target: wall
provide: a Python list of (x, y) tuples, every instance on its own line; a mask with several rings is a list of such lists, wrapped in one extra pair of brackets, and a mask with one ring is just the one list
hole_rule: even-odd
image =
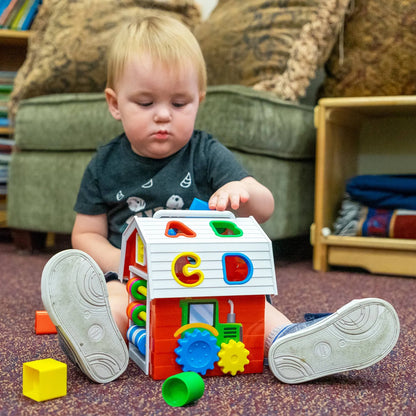
[(401, 174), (416, 173), (416, 125), (414, 117), (398, 117), (371, 118), (365, 122), (361, 131), (359, 145), (358, 174), (380, 174), (384, 173)]
[(201, 7), (202, 17), (204, 19), (206, 19), (209, 15), (213, 9), (214, 9), (218, 2), (218, 0), (196, 0), (196, 3)]

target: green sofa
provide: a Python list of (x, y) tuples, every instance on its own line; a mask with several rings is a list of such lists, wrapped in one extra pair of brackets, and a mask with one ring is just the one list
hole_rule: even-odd
[[(75, 215), (73, 207), (83, 172), (95, 149), (121, 132), (121, 124), (113, 119), (107, 109), (104, 95), (100, 93), (84, 93), (80, 94), (60, 94), (36, 97), (22, 101), (17, 112), (15, 127), (16, 150), (12, 155), (8, 193), (8, 224), (11, 229), (34, 232), (70, 233)], [(224, 144), (231, 149), (252, 175), (271, 189), (276, 201), (276, 209), (272, 218), (262, 226), (272, 240), (307, 235), (313, 216), (315, 133), (312, 106), (292, 104), (278, 99), (269, 93), (259, 92), (247, 87), (234, 85), (223, 85), (209, 88), (198, 115), (196, 127), (211, 132)]]

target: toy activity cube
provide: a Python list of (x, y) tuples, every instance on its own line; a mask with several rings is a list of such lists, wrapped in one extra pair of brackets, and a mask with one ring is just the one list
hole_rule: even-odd
[(181, 372), (195, 372), (201, 375), (212, 376), (228, 374), (263, 372), (264, 355), (264, 329), (265, 295), (277, 293), (273, 254), (271, 242), (254, 218), (235, 218), (231, 212), (163, 210), (156, 213), (153, 218), (134, 218), (123, 234), (119, 276), (129, 279), (127, 285), (130, 301), (127, 311), (130, 326), (127, 334), (130, 356), (143, 371), (155, 379), (164, 379)]

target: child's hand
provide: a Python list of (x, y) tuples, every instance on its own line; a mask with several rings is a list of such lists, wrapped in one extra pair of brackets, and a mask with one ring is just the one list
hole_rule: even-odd
[(209, 208), (214, 210), (223, 211), (230, 208), (234, 210), (238, 210), (240, 208), (240, 204), (244, 204), (248, 201), (250, 197), (249, 193), (247, 189), (242, 181), (234, 181), (226, 184), (220, 188), (213, 194), (209, 200)]
[(232, 208), (230, 209), (237, 211), (237, 215), (242, 217), (253, 216), (259, 223), (263, 223), (271, 217), (274, 209), (274, 199), (272, 193), (267, 188), (252, 177), (248, 176), (240, 181), (236, 181), (230, 182), (218, 189), (210, 198), (208, 203), (210, 209), (221, 211)]

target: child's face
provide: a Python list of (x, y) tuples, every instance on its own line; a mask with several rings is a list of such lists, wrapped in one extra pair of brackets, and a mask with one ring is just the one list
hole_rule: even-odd
[(128, 63), (114, 90), (106, 89), (106, 95), (110, 110), (114, 118), (121, 120), (127, 137), (134, 152), (141, 156), (158, 159), (167, 157), (177, 152), (188, 142), (192, 134), (199, 105), (204, 95), (199, 90), (197, 73), (193, 65), (188, 65), (186, 71), (178, 71), (170, 68), (160, 63), (153, 63), (149, 56), (144, 56), (140, 58), (134, 58)]

